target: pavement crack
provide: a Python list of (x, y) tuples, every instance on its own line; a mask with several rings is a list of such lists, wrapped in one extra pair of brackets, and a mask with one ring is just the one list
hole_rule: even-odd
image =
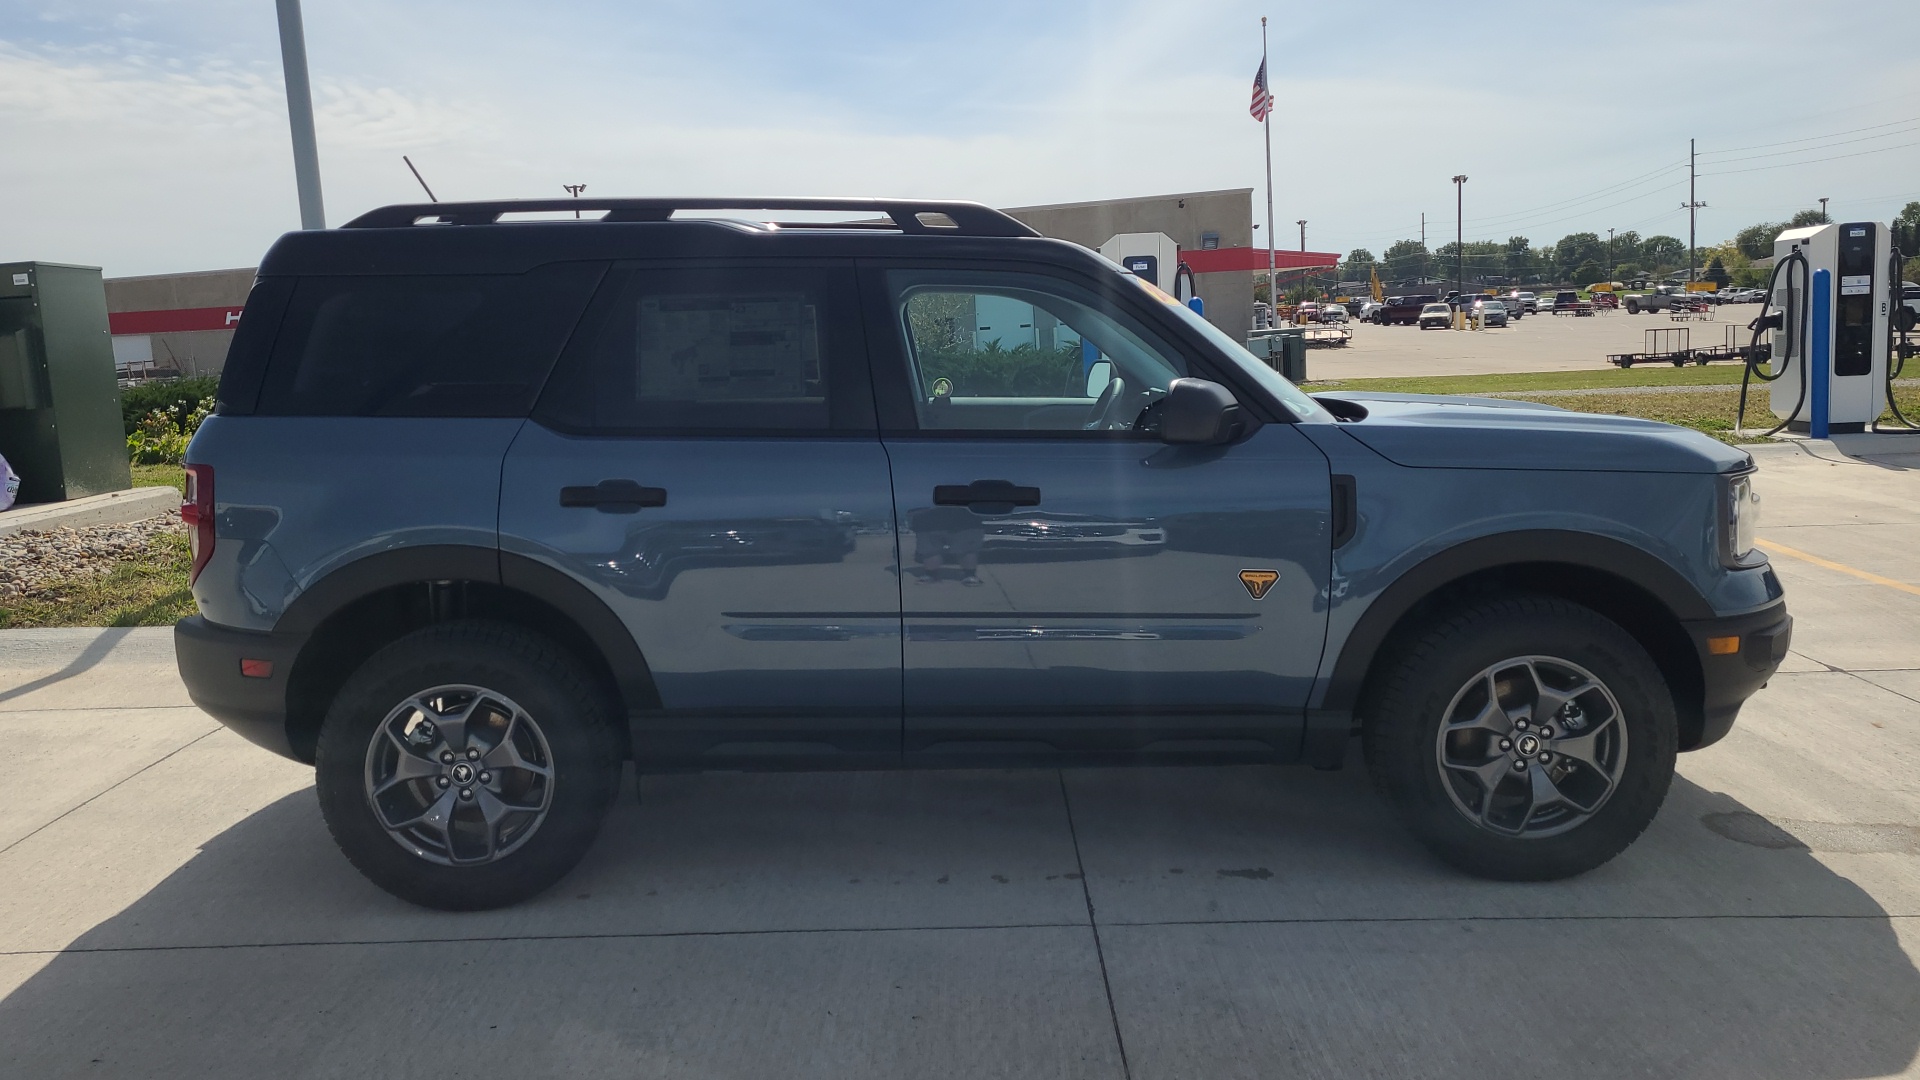
[(0, 849), (0, 854), (4, 854), (114, 790), (168, 760), (177, 754), (193, 746), (222, 729), (215, 726), (153, 761), (145, 765), (23, 835)]
[(1124, 1077), (1130, 1080), (1131, 1071), (1104, 954), (1104, 950), (1079, 843), (1063, 769), (1056, 772), (1075, 858), (1077, 875), (1081, 884), (1086, 907), (1088, 924), (1091, 929), (1113, 1031)]

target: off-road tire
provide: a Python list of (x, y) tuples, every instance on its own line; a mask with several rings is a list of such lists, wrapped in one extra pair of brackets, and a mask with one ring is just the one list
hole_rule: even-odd
[[(592, 844), (620, 782), (622, 758), (616, 707), (579, 661), (551, 640), (508, 624), (477, 620), (442, 623), (416, 631), (380, 649), (349, 677), (333, 701), (321, 728), (316, 753), (316, 790), (327, 827), (346, 858), (370, 880), (393, 895), (422, 906), (447, 910), (479, 910), (506, 906), (540, 893), (574, 868)], [(551, 758), (551, 790), (546, 814), (519, 847), (479, 865), (445, 865), (424, 859), (403, 847), (378, 819), (369, 799), (367, 777), (370, 742), (397, 705), (430, 688), (458, 684), (483, 687), (511, 698), (537, 721)]]
[[(1443, 861), (1477, 876), (1503, 880), (1553, 880), (1577, 875), (1604, 864), (1629, 846), (1652, 822), (1672, 782), (1677, 744), (1677, 720), (1669, 689), (1647, 651), (1621, 627), (1588, 608), (1555, 597), (1525, 594), (1479, 598), (1438, 616), (1399, 640), (1373, 690), (1362, 700), (1363, 746), (1374, 785), (1413, 833)], [(1435, 751), (1448, 705), (1479, 670), (1520, 655), (1556, 657), (1577, 664), (1601, 681), (1618, 702), (1626, 733), (1626, 759), (1612, 792), (1590, 817), (1563, 833), (1537, 837), (1501, 835), (1469, 819), (1449, 797)]]

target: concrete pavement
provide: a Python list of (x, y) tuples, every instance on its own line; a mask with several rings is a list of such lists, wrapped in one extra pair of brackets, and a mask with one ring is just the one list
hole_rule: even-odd
[(1920, 1073), (1920, 685), (1920, 475), (1903, 442), (1762, 447), (1763, 527), (1798, 620), (1794, 655), (1722, 745), (1682, 758), (1675, 789), (1650, 832), (1612, 864), (1573, 882), (1518, 886), (1470, 880), (1434, 863), (1394, 825), (1353, 764), (1342, 773), (1270, 768), (649, 777), (626, 791), (587, 863), (547, 895), (508, 911), (455, 915), (412, 909), (369, 886), (337, 854), (317, 814), (308, 770), (245, 745), (185, 702), (164, 629), (0, 633), (0, 737), (10, 749), (0, 808), (0, 1076), (108, 1076), (1275, 1077), (1535, 1076), (1862, 1077)]

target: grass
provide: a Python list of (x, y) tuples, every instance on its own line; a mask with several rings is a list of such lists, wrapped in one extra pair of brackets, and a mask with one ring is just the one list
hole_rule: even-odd
[(1333, 389), (1362, 389), (1372, 391), (1439, 394), (1479, 393), (1650, 386), (1707, 386), (1738, 385), (1745, 365), (1729, 363), (1679, 368), (1664, 364), (1623, 369), (1609, 365), (1591, 370), (1525, 373), (1359, 379), (1307, 383), (1304, 388), (1310, 391)]
[(57, 580), (39, 595), (0, 602), (0, 628), (91, 626), (166, 626), (194, 612), (195, 606), (186, 581), (191, 558), (186, 536), (172, 533), (159, 539), (143, 558), (119, 563), (106, 575)]
[(132, 482), (135, 487), (148, 486), (171, 486), (185, 494), (184, 468), (179, 465), (156, 464), (152, 465), (135, 464), (131, 466)]

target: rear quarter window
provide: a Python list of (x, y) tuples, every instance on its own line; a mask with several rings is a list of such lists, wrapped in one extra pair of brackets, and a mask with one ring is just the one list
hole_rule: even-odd
[(256, 412), (263, 415), (525, 417), (605, 269), (601, 263), (558, 263), (515, 275), (443, 275), (304, 277), (295, 285), (271, 353)]

